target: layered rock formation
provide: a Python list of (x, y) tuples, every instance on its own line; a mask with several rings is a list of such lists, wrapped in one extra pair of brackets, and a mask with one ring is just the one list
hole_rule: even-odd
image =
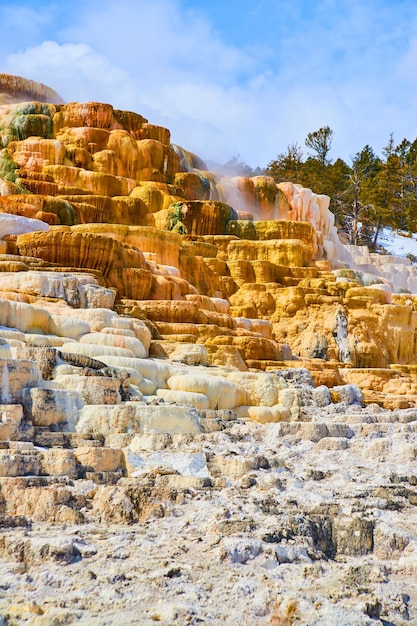
[(34, 101), (47, 103), (60, 104), (64, 103), (63, 99), (51, 88), (43, 84), (18, 76), (0, 73), (0, 104), (6, 104), (14, 102)]
[[(415, 591), (408, 590), (402, 577), (416, 570), (414, 525), (417, 391), (416, 298), (412, 293), (415, 278), (412, 264), (340, 245), (327, 198), (289, 182), (278, 185), (269, 177), (225, 179), (207, 170), (199, 158), (170, 143), (170, 131), (148, 123), (141, 115), (100, 103), (63, 103), (45, 87), (0, 75), (6, 97), (0, 107), (0, 386), (0, 568), (5, 596), (0, 596), (0, 621), (11, 625), (27, 622), (34, 613), (37, 624), (66, 623), (78, 618), (95, 625), (105, 604), (109, 623), (240, 623), (237, 614), (223, 612), (211, 597), (251, 598), (247, 624), (399, 624), (416, 618)], [(179, 605), (172, 586), (163, 601), (155, 603), (155, 588), (143, 580), (148, 570), (159, 571), (165, 587), (172, 578), (193, 601)], [(124, 563), (115, 595), (112, 574), (102, 574), (106, 555), (93, 537), (98, 533), (108, 540)], [(39, 586), (36, 604), (25, 600), (25, 584), (46, 562), (59, 564)], [(138, 544), (137, 532), (142, 532), (150, 563), (132, 580), (133, 554)], [(81, 601), (63, 579), (59, 568), (64, 562), (92, 596)], [(178, 521), (195, 571), (187, 570), (177, 539)], [(78, 527), (61, 542), (43, 523)], [(227, 582), (208, 572), (206, 551), (214, 555), (214, 572), (227, 571)], [(131, 530), (104, 531), (102, 523), (136, 524)], [(65, 590), (63, 604), (48, 595), (48, 584)], [(155, 531), (169, 547), (159, 561)], [(125, 603), (141, 605), (133, 619)], [(11, 539), (1, 528), (13, 528)], [(192, 546), (200, 535), (201, 550)]]

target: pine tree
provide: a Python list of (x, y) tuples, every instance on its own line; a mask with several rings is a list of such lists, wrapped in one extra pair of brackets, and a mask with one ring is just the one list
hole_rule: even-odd
[(286, 152), (281, 153), (267, 165), (266, 173), (274, 178), (277, 183), (287, 181), (300, 184), (311, 189), (316, 193), (329, 195), (331, 201), (330, 208), (334, 212), (338, 226), (344, 231), (349, 241), (355, 244), (366, 244), (376, 248), (381, 229), (385, 226), (416, 232), (417, 228), (417, 138), (412, 142), (405, 139), (396, 147), (392, 133), (382, 153), (382, 158), (377, 156), (371, 146), (367, 145), (353, 156), (351, 166), (339, 158), (334, 163), (328, 158), (334, 133), (328, 125), (316, 131), (308, 134), (304, 144), (312, 151), (305, 160), (299, 144), (295, 143), (288, 146)]
[(271, 161), (267, 166), (267, 174), (273, 177), (276, 182), (290, 182), (303, 184), (302, 180), (303, 178), (302, 172), (304, 163), (303, 160), (303, 153), (298, 143), (294, 143), (287, 146), (287, 151), (283, 153), (278, 154), (275, 160)]
[(335, 163), (328, 166), (326, 172), (326, 183), (324, 193), (330, 197), (330, 209), (334, 212), (336, 223), (340, 225), (343, 221), (343, 216), (344, 216), (349, 193), (349, 177), (353, 170), (347, 165), (345, 161), (339, 158), (335, 162)]
[(375, 179), (379, 172), (381, 165), (380, 160), (368, 144), (354, 156), (350, 170), (347, 177), (347, 184), (342, 197), (341, 211), (342, 215), (341, 220), (342, 228), (351, 244), (358, 245), (364, 243), (374, 245), (375, 232), (378, 228), (378, 213), (375, 194)]
[(395, 148), (395, 154), (399, 161), (399, 176), (400, 180), (399, 199), (397, 210), (396, 227), (413, 232), (417, 227), (417, 139), (412, 143), (405, 139)]
[(333, 139), (334, 132), (329, 126), (325, 126), (314, 132), (308, 134), (304, 144), (316, 154), (310, 155), (311, 156), (319, 161), (324, 165), (328, 165), (330, 162), (327, 157), (330, 150)]
[(377, 213), (380, 224), (388, 225), (394, 228), (403, 228), (405, 224), (402, 213), (403, 214), (401, 170), (401, 162), (395, 148), (393, 134), (391, 134), (388, 143), (383, 149), (384, 159), (375, 180), (375, 184), (374, 195), (376, 199)]

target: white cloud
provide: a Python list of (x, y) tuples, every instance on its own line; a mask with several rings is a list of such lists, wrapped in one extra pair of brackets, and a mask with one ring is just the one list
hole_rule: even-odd
[[(82, 21), (63, 30), (60, 35), (68, 40), (88, 41), (94, 49), (111, 57), (118, 65), (140, 76), (154, 79), (185, 78), (203, 76), (215, 73), (217, 82), (234, 80), (252, 69), (253, 61), (246, 53), (222, 41), (213, 29), (210, 23), (198, 13), (184, 10), (178, 0), (155, 0), (151, 3), (146, 0), (120, 0), (117, 4), (108, 0), (103, 2), (91, 1), (84, 8)], [(155, 69), (159, 73), (155, 77)]]
[(116, 3), (109, 0), (75, 0), (61, 4), (66, 10), (64, 28), (57, 23), (30, 47), (7, 56), (4, 70), (47, 83), (68, 100), (99, 100), (142, 113), (152, 122), (169, 126), (174, 141), (206, 158), (223, 161), (237, 154), (253, 166), (264, 165), (293, 141), (302, 144), (307, 133), (328, 123), (335, 131), (333, 156), (347, 159), (369, 142), (379, 152), (392, 130), (401, 139), (405, 134), (412, 140), (417, 131), (414, 107), (407, 104), (417, 96), (415, 73), (416, 28), (410, 20), (415, 0), (402, 0), (399, 10), (386, 0), (279, 0), (273, 12), (268, 2), (257, 2), (252, 17), (265, 18), (265, 35), (258, 46), (238, 47), (225, 41), (226, 26), (220, 34), (201, 12), (185, 10), (182, 0), (120, 0)]
[(211, 158), (227, 159), (239, 143), (229, 130), (238, 127), (251, 112), (252, 105), (245, 89), (238, 85), (244, 75), (252, 76), (257, 60), (235, 47), (222, 42), (205, 19), (195, 13), (181, 12), (177, 3), (171, 0), (157, 0), (151, 4), (143, 1), (134, 3), (123, 0), (119, 3), (101, 2), (99, 12), (96, 1), (84, 6), (83, 19), (61, 31), (58, 35), (67, 42), (47, 41), (7, 57), (7, 70), (47, 83), (68, 100), (104, 100), (120, 107), (133, 109), (149, 117), (154, 123), (166, 123), (173, 132), (173, 139), (187, 147)]
[(54, 41), (44, 41), (41, 45), (29, 48), (24, 52), (8, 55), (6, 70), (15, 73), (50, 84), (55, 89), (65, 98), (82, 100), (95, 99), (97, 95), (108, 96), (108, 88), (122, 87), (129, 84), (129, 76), (125, 71), (112, 64), (109, 59), (93, 50), (89, 45), (82, 43), (61, 45)]

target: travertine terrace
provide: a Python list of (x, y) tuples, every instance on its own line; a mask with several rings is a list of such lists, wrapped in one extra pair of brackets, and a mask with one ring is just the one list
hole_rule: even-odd
[(0, 392), (0, 624), (231, 624), (379, 625), (417, 623), (416, 485), (417, 425), (417, 275), (411, 262), (340, 244), (328, 198), (291, 183), (277, 184), (267, 176), (228, 179), (208, 170), (200, 158), (171, 143), (169, 130), (154, 125), (137, 113), (118, 110), (105, 103), (65, 103), (47, 86), (0, 74)]

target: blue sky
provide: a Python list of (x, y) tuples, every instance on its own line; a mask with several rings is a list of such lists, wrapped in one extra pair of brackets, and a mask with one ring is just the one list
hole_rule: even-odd
[(67, 101), (102, 101), (143, 114), (150, 122), (170, 127), (173, 141), (205, 158), (223, 162), (236, 155), (252, 166), (264, 166), (291, 143), (297, 142), (304, 148), (306, 134), (328, 124), (335, 131), (331, 157), (348, 160), (367, 143), (379, 154), (392, 132), (399, 143), (404, 136), (413, 141), (417, 136), (417, 0), (117, 0), (66, 0), (27, 2), (0, 0), (0, 21), (3, 33), (0, 42), (1, 71), (16, 74), (48, 84)]

